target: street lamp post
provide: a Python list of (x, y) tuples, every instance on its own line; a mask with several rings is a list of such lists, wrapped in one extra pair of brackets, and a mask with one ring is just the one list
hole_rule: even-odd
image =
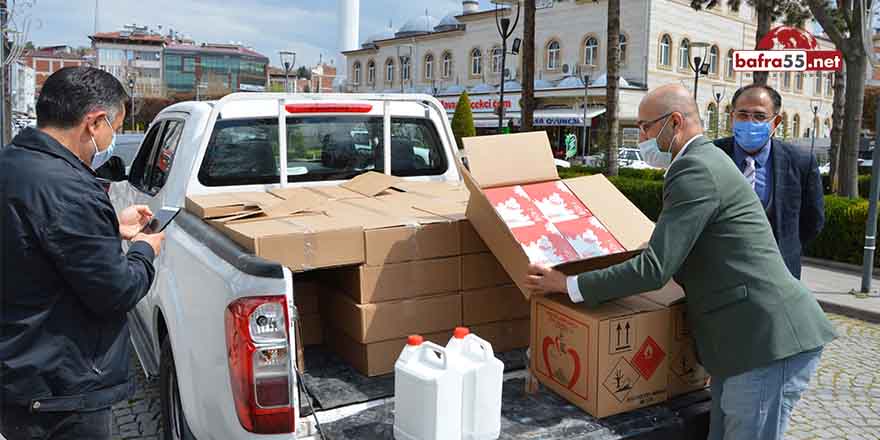
[(721, 111), (720, 105), (724, 98), (725, 97), (726, 89), (723, 85), (715, 84), (712, 87), (713, 93), (713, 97), (716, 103), (716, 109), (715, 138), (719, 137), (720, 133)]
[[(501, 37), (502, 41), (501, 75), (499, 95), (498, 114), (498, 132), (502, 134), (505, 109), (504, 106), (504, 93), (506, 77), (506, 68), (507, 40), (513, 33), (517, 26), (519, 20), (521, 4), (519, 0), (492, 0), (495, 4), (495, 12), (496, 26)], [(513, 3), (516, 5), (516, 14), (514, 22), (511, 24), (510, 18), (506, 15), (512, 8)], [(501, 7), (501, 5), (505, 5), (510, 7)]]
[(704, 42), (692, 42), (690, 45), (690, 50), (694, 51), (695, 55), (693, 58), (688, 60), (690, 68), (694, 71), (694, 100), (697, 101), (698, 91), (698, 83), (700, 75), (707, 75), (709, 72), (710, 64), (706, 62), (706, 60), (708, 53), (709, 44)]
[(588, 89), (590, 81), (591, 74), (588, 70), (587, 73), (583, 74), (584, 94), (584, 101), (583, 108), (584, 106), (583, 117), (583, 131), (582, 140), (583, 144), (582, 157), (584, 164), (586, 164), (586, 160), (588, 153), (588, 141), (587, 137), (588, 129), (588, 122), (587, 118), (588, 108)]
[(129, 81), (128, 81), (130, 97), (130, 124), (132, 132), (136, 131), (135, 130), (134, 123), (134, 113), (135, 113), (134, 109), (135, 81), (136, 80), (134, 75), (129, 75)]
[(291, 70), (295, 65), (296, 53), (295, 51), (280, 51), (279, 54), (281, 62), (285, 72), (285, 92), (290, 92), (289, 81), (289, 74)]
[(821, 99), (810, 99), (810, 107), (813, 114), (813, 128), (811, 134), (811, 157), (814, 153), (816, 133), (818, 127), (818, 120), (817, 115), (820, 109), (821, 105)]

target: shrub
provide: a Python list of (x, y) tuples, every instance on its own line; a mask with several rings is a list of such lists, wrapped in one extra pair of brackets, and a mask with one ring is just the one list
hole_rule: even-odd
[[(868, 201), (864, 199), (851, 199), (832, 195), (825, 197), (825, 225), (819, 236), (805, 249), (805, 254), (812, 257), (847, 263), (862, 264), (865, 229), (868, 213)], [(875, 254), (874, 265), (880, 267), (880, 258)]]
[(451, 123), (456, 142), (459, 148), (463, 148), (462, 138), (475, 136), (476, 134), (469, 98), (466, 91), (461, 93)]

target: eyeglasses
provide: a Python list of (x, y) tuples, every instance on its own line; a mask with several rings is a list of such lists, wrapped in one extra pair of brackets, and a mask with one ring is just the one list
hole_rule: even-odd
[(744, 121), (765, 122), (776, 116), (776, 114), (769, 114), (762, 112), (752, 112), (742, 110), (734, 112), (734, 116), (737, 121)]
[(669, 116), (675, 112), (669, 112), (657, 118), (649, 121), (637, 121), (637, 126), (643, 133), (647, 133), (651, 128), (655, 124), (659, 121)]

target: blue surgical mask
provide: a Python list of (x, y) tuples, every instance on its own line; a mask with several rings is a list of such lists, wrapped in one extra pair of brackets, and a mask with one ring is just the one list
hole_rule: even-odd
[(93, 156), (91, 167), (95, 171), (108, 161), (112, 156), (115, 148), (116, 138), (116, 134), (109, 119), (105, 116), (105, 120), (113, 132), (111, 143), (105, 150), (101, 151), (99, 150), (94, 138), (92, 136), (92, 142), (95, 148), (95, 153)]
[[(657, 141), (657, 137), (645, 141), (638, 144), (643, 161), (653, 167), (665, 169), (669, 167), (672, 161), (671, 144), (669, 150), (665, 151), (661, 150)], [(668, 117), (666, 121), (658, 134), (658, 138), (665, 129), (669, 121)]]
[(769, 122), (738, 121), (734, 123), (734, 136), (736, 143), (744, 150), (749, 153), (755, 153), (765, 146), (771, 135), (771, 127)]

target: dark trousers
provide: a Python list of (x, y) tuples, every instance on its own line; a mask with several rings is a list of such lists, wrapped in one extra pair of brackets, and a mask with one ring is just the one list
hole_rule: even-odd
[(8, 440), (111, 440), (111, 425), (112, 413), (110, 408), (87, 412), (54, 412), (32, 413), (27, 408), (15, 407), (0, 407), (0, 432)]

